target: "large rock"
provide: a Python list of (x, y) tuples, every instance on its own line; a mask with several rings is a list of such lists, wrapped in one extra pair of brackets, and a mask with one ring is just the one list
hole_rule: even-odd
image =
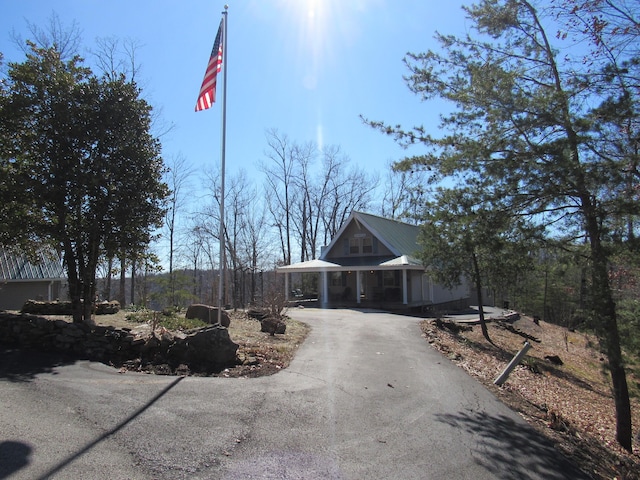
[(102, 361), (109, 364), (138, 369), (151, 367), (155, 373), (182, 374), (192, 372), (218, 373), (227, 367), (235, 366), (238, 362), (237, 351), (239, 346), (230, 339), (228, 329), (218, 324), (187, 332), (173, 332), (166, 330), (154, 331), (143, 333), (111, 327), (90, 327), (84, 324), (74, 324), (61, 319), (53, 320), (35, 316), (0, 312), (0, 340), (8, 345), (16, 345), (37, 350), (65, 352), (84, 359)]
[[(187, 308), (186, 317), (188, 319), (199, 319), (210, 324), (218, 324), (218, 308), (202, 304), (192, 304)], [(221, 325), (228, 328), (230, 324), (230, 317), (223, 309), (221, 312)]]
[(266, 332), (273, 336), (276, 334), (285, 334), (286, 328), (286, 323), (278, 319), (271, 317), (267, 317), (261, 321), (261, 332)]
[(187, 335), (182, 343), (184, 347), (181, 352), (183, 356), (183, 363), (190, 365), (197, 370), (212, 371), (216, 371), (236, 363), (236, 353), (239, 346), (230, 339), (227, 328), (217, 324), (212, 326), (201, 329), (194, 333)]
[(120, 308), (120, 304), (116, 299), (111, 301), (105, 301), (96, 303), (95, 307), (95, 311), (96, 315), (101, 315), (114, 314), (119, 312)]

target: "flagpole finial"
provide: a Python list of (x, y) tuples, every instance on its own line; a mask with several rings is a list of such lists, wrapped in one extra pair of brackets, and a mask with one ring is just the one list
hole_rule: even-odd
[(225, 10), (228, 10), (229, 6), (228, 4), (225, 4), (224, 7)]

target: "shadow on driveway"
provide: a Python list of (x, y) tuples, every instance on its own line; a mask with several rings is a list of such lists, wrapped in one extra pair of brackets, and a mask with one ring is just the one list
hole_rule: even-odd
[(2, 441), (0, 444), (0, 479), (8, 478), (14, 473), (27, 466), (30, 462), (29, 458), (33, 449), (30, 446), (22, 442), (12, 441)]
[(591, 477), (580, 470), (561, 454), (543, 437), (530, 427), (518, 424), (512, 419), (502, 415), (493, 416), (474, 412), (466, 412), (455, 414), (436, 414), (434, 418), (438, 421), (481, 437), (481, 441), (471, 453), (477, 463), (500, 478), (508, 479), (543, 478), (551, 480), (580, 479), (590, 479)]
[(0, 344), (0, 377), (13, 382), (27, 382), (33, 380), (37, 375), (45, 373), (55, 375), (56, 373), (55, 368), (72, 364), (76, 362), (78, 358), (61, 353), (45, 352), (14, 347), (4, 344)]
[(38, 477), (38, 480), (46, 480), (58, 473), (83, 455), (122, 429), (138, 417), (163, 397), (181, 381), (185, 377), (176, 377), (170, 384), (166, 386), (150, 400), (113, 428), (100, 436), (82, 448), (59, 463), (42, 476)]

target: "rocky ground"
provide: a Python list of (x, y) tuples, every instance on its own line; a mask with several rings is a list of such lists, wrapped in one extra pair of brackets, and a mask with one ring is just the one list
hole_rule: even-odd
[[(231, 319), (229, 330), (229, 336), (231, 340), (239, 345), (237, 353), (238, 360), (237, 364), (226, 368), (220, 372), (206, 374), (210, 376), (237, 377), (255, 377), (273, 374), (288, 366), (296, 351), (308, 334), (309, 328), (306, 324), (292, 320), (288, 320), (285, 335), (271, 335), (261, 331), (260, 322), (250, 317), (243, 311), (229, 312)], [(131, 322), (127, 317), (126, 312), (122, 311), (117, 314), (111, 315), (98, 315), (94, 317), (96, 325), (111, 326), (128, 329), (142, 337), (149, 337), (152, 333), (151, 324)], [(159, 374), (175, 374), (188, 375), (192, 374), (186, 366), (182, 366), (180, 372), (174, 372), (168, 365), (158, 364), (141, 365), (135, 362), (120, 366), (122, 371), (133, 370)], [(156, 334), (162, 329), (158, 328)]]
[[(460, 329), (446, 321), (424, 320), (421, 325), (425, 339), (461, 368), (482, 383), (506, 404), (519, 413), (529, 423), (553, 441), (564, 453), (597, 479), (640, 479), (640, 438), (636, 438), (634, 453), (630, 454), (619, 447), (615, 440), (615, 412), (609, 379), (604, 368), (604, 358), (599, 354), (595, 338), (541, 321), (537, 325), (530, 318), (522, 317), (516, 321), (507, 323), (489, 322), (488, 327), (493, 346), (484, 339), (479, 326)], [(494, 386), (494, 381), (502, 372), (515, 353), (521, 349), (526, 339), (532, 346), (524, 360), (511, 374), (502, 387)], [(633, 428), (640, 433), (640, 379), (629, 373), (628, 378), (632, 393)]]

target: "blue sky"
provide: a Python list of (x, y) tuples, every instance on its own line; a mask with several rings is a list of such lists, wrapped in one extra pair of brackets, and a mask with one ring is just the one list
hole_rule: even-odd
[[(363, 124), (359, 116), (405, 126), (424, 125), (431, 130), (436, 128), (441, 105), (422, 102), (408, 90), (402, 76), (407, 73), (402, 61), (405, 54), (435, 48), (434, 32), (462, 33), (466, 26), (460, 0), (230, 0), (228, 12), (227, 131), (226, 168), (229, 176), (241, 169), (261, 184), (257, 163), (264, 160), (267, 147), (265, 131), (274, 128), (296, 142), (338, 146), (353, 164), (384, 173), (389, 162), (420, 151), (404, 151), (393, 140)], [(225, 1), (181, 0), (0, 0), (0, 48), (7, 61), (20, 61), (24, 58), (11, 39), (12, 30), (29, 39), (27, 21), (44, 28), (55, 11), (64, 26), (76, 21), (82, 32), (83, 49), (95, 48), (95, 38), (114, 37), (122, 40), (131, 39), (138, 43), (137, 60), (141, 68), (137, 78), (144, 90), (143, 94), (173, 129), (161, 138), (165, 158), (182, 155), (199, 175), (218, 166), (220, 161), (221, 94), (212, 109), (195, 113), (194, 108)]]
[[(264, 157), (266, 129), (276, 128), (297, 143), (313, 141), (320, 145), (338, 145), (353, 162), (367, 167), (383, 169), (389, 160), (400, 158), (406, 154), (393, 141), (363, 124), (358, 115), (391, 123), (437, 125), (438, 111), (409, 92), (402, 78), (406, 71), (402, 63), (405, 53), (434, 47), (433, 33), (437, 30), (447, 33), (465, 28), (459, 1), (405, 0), (230, 0), (229, 7), (227, 114), (227, 172), (232, 173), (239, 166), (249, 171)], [(211, 110), (195, 113), (194, 106), (225, 2), (220, 1), (116, 0), (0, 0), (0, 48), (7, 61), (22, 61), (22, 55), (11, 39), (12, 30), (28, 39), (27, 21), (45, 28), (54, 11), (66, 26), (75, 21), (82, 31), (84, 49), (94, 47), (97, 36), (132, 39), (139, 43), (137, 55), (141, 68), (138, 78), (149, 101), (174, 128), (162, 139), (164, 156), (183, 154), (196, 169), (220, 161), (220, 96)]]

